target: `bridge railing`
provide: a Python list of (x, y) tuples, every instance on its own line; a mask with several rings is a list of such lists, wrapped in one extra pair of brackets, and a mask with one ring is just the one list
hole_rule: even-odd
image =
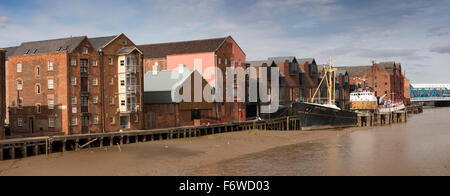
[(410, 95), (411, 93), (411, 99), (420, 98), (432, 98), (430, 97), (437, 98), (443, 98), (450, 97), (450, 90), (446, 88), (411, 88)]

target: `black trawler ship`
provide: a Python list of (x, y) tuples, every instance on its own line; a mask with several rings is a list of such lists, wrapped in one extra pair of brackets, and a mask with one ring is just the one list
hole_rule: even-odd
[[(325, 67), (323, 78), (319, 85), (313, 97), (310, 102), (294, 102), (291, 106), (290, 110), (292, 115), (297, 116), (301, 119), (302, 130), (314, 129), (343, 127), (347, 127), (356, 126), (358, 121), (357, 118), (357, 113), (340, 109), (335, 104), (335, 70), (332, 66), (332, 58), (330, 58), (330, 62), (329, 66)], [(319, 89), (325, 82), (328, 90), (328, 104), (322, 104), (314, 103), (314, 99), (317, 94)]]

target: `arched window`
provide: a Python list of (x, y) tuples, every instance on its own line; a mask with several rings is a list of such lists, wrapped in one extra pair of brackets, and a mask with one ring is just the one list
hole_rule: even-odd
[(39, 84), (37, 84), (36, 87), (36, 93), (38, 96), (41, 92), (41, 89)]
[(39, 77), (40, 75), (40, 67), (36, 67), (36, 77)]

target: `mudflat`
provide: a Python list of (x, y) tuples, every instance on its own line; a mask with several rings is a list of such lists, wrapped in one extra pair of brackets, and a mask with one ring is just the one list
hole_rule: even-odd
[(270, 149), (309, 141), (336, 137), (356, 131), (363, 128), (350, 128), (348, 129), (317, 131), (294, 131), (290, 132), (272, 131), (250, 131), (226, 133), (195, 138), (160, 141), (155, 141), (144, 143), (124, 145), (119, 149), (117, 146), (111, 147), (87, 149), (81, 151), (60, 153), (0, 162), (0, 176), (39, 176), (43, 175), (58, 176), (137, 176), (149, 176), (208, 175), (196, 172), (203, 166), (246, 155), (265, 151)]

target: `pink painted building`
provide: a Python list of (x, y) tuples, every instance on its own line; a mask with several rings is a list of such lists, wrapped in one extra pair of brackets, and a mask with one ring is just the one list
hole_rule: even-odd
[[(180, 64), (184, 64), (186, 68), (194, 69), (201, 73), (204, 78), (208, 81), (211, 86), (216, 87), (215, 75), (213, 71), (208, 72), (205, 70), (214, 70), (210, 68), (220, 68), (224, 74), (227, 67), (241, 67), (245, 69), (246, 61), (246, 55), (236, 42), (231, 36), (226, 37), (200, 40), (177, 42), (143, 45), (137, 46), (144, 54), (144, 73), (158, 69), (155, 71), (166, 70), (171, 70), (178, 69)], [(217, 104), (217, 118), (224, 122), (235, 120), (245, 120), (245, 103), (225, 103), (223, 104)], [(223, 85), (225, 86), (225, 81), (223, 81)]]

